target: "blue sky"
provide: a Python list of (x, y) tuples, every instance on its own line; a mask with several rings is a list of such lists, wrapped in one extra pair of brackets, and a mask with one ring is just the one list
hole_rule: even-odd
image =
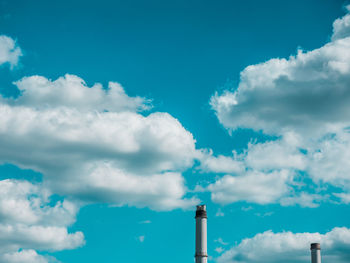
[(350, 259), (350, 225), (347, 218), (350, 213), (350, 136), (349, 132), (350, 122), (350, 18), (348, 2), (335, 0), (283, 1), (112, 1), (15, 1), (0, 1), (0, 262), (66, 262), (137, 262), (144, 260), (155, 262), (176, 262), (194, 260), (194, 209), (197, 204), (206, 202), (208, 210), (208, 245), (209, 261), (218, 263), (309, 262), (309, 242), (321, 242), (324, 262), (345, 263)]

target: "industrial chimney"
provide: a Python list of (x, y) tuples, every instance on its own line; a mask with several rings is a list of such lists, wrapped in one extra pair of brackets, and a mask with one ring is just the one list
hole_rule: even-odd
[(310, 251), (311, 249), (311, 262), (314, 263), (321, 263), (321, 256), (320, 249), (321, 251), (320, 244), (318, 243), (312, 243), (311, 246)]
[(206, 205), (199, 205), (197, 207), (195, 219), (196, 219), (196, 244), (195, 259), (195, 263), (207, 263), (207, 256), (208, 258), (207, 251), (207, 218)]

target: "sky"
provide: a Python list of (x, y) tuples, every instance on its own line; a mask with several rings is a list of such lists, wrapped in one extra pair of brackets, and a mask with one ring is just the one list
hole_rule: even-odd
[(0, 0), (0, 263), (153, 262), (193, 262), (195, 238), (195, 206), (205, 202), (208, 212), (208, 261), (215, 263), (310, 263), (310, 243), (321, 242), (323, 262), (344, 263), (350, 260), (350, 86), (350, 2), (337, 0), (296, 0), (292, 1), (262, 0), (211, 1), (207, 0), (167, 1), (88, 1)]

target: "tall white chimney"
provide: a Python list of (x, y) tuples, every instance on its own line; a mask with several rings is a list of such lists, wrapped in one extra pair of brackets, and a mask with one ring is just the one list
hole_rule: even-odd
[(207, 263), (207, 256), (208, 258), (207, 251), (207, 218), (206, 205), (199, 205), (197, 207), (195, 219), (196, 219), (196, 241), (195, 262), (197, 263)]
[(314, 263), (321, 263), (321, 256), (320, 249), (321, 251), (320, 244), (318, 243), (312, 243), (310, 248), (311, 252), (311, 262)]

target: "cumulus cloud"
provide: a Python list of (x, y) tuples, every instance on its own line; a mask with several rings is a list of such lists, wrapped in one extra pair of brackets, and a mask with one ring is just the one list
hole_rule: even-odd
[[(283, 134), (285, 130), (303, 132), (303, 136), (314, 136), (320, 133), (332, 132), (349, 125), (350, 109), (349, 103), (350, 93), (348, 85), (350, 76), (350, 39), (345, 33), (342, 38), (338, 37), (331, 42), (318, 49), (306, 52), (300, 50), (296, 56), (291, 56), (287, 59), (272, 59), (263, 63), (249, 66), (241, 72), (240, 83), (236, 91), (227, 91), (222, 94), (215, 94), (211, 99), (211, 104), (217, 115), (220, 122), (229, 129), (235, 129), (239, 127), (261, 130), (269, 134)], [(349, 30), (350, 24), (344, 21), (349, 21), (350, 14), (336, 21), (334, 25), (334, 36), (341, 30)]]
[(337, 227), (324, 234), (316, 233), (298, 233), (286, 232), (274, 233), (271, 231), (267, 231), (256, 235), (252, 238), (243, 239), (240, 243), (224, 253), (217, 259), (217, 262), (222, 263), (234, 263), (238, 262), (251, 263), (255, 262), (268, 263), (266, 262), (272, 263), (276, 262), (299, 263), (310, 261), (310, 244), (316, 242), (321, 243), (322, 255), (324, 261), (336, 263), (347, 263), (350, 257), (350, 251), (348, 248), (350, 244), (350, 229), (343, 227), (341, 228)]
[[(350, 104), (350, 13), (334, 21), (332, 41), (320, 48), (306, 52), (299, 50), (297, 54), (286, 59), (275, 58), (259, 64), (246, 67), (241, 73), (240, 82), (236, 90), (227, 90), (220, 94), (216, 93), (211, 99), (210, 103), (222, 125), (228, 129), (246, 128), (261, 131), (277, 138), (263, 143), (249, 143), (247, 149), (241, 154), (235, 154), (231, 157), (223, 156), (216, 157), (209, 151), (208, 157), (203, 158), (202, 170), (229, 173), (208, 187), (212, 194), (213, 200), (222, 203), (243, 200), (255, 203), (260, 198), (262, 203), (279, 202), (283, 205), (298, 205), (316, 208), (321, 201), (330, 199), (318, 190), (316, 185), (331, 185), (342, 189), (343, 193), (335, 192), (331, 196), (347, 203), (350, 187), (349, 150)], [(287, 181), (284, 176), (277, 176), (281, 191), (271, 189), (272, 192), (266, 192), (266, 198), (260, 196), (257, 184), (265, 191), (269, 190), (267, 179), (270, 174), (283, 174), (282, 171), (292, 174)], [(223, 160), (232, 167), (240, 167), (240, 169), (216, 169), (216, 167), (224, 167)], [(253, 189), (245, 182), (252, 180)], [(309, 189), (305, 189), (304, 185), (310, 185)], [(236, 189), (238, 184), (243, 186)], [(314, 183), (310, 184), (309, 178)], [(248, 179), (254, 175), (254, 179)]]
[(274, 169), (288, 169), (301, 170), (305, 169), (307, 161), (304, 153), (302, 153), (302, 139), (298, 134), (291, 132), (285, 134), (282, 138), (262, 143), (249, 142), (246, 150), (239, 154), (234, 150), (232, 156), (222, 156), (224, 155), (214, 156), (212, 150), (201, 150), (197, 156), (201, 163), (199, 169), (205, 172), (225, 173), (236, 174), (242, 174), (248, 169), (262, 171), (270, 171)]
[(209, 149), (210, 150), (204, 149), (202, 149), (197, 152), (197, 159), (200, 160), (200, 166), (197, 168), (204, 172), (227, 173), (240, 173), (244, 171), (244, 165), (240, 160), (237, 155), (237, 154), (234, 150), (233, 155), (234, 156), (226, 156), (222, 155), (216, 156), (213, 155), (213, 151)]
[(241, 73), (241, 81), (237, 90), (233, 93), (228, 91), (221, 95), (216, 94), (211, 100), (211, 104), (221, 122), (225, 127), (233, 129), (240, 128), (250, 128), (263, 131), (269, 134), (282, 134), (286, 131), (296, 131), (311, 136), (317, 135), (321, 132), (333, 132), (345, 126), (349, 125), (350, 107), (348, 103), (350, 96), (348, 85), (350, 78), (350, 37), (329, 43), (322, 48), (304, 53), (300, 51), (296, 56), (292, 56), (288, 59), (273, 59), (261, 64), (249, 66)]
[(166, 113), (157, 112), (144, 116), (136, 111), (147, 108), (147, 100), (136, 97), (128, 97), (122, 87), (115, 83), (110, 83), (109, 90), (104, 90), (99, 83), (90, 88), (77, 76), (67, 75), (54, 81), (38, 76), (24, 78), (16, 83), (21, 92), (18, 98), (3, 98), (0, 104), (0, 146), (0, 161), (6, 162), (41, 172), (44, 176), (44, 184), (55, 192), (68, 195), (75, 199), (92, 202), (105, 202), (117, 205), (147, 206), (157, 210), (166, 210), (179, 207), (186, 208), (197, 203), (198, 199), (184, 199), (186, 188), (181, 172), (192, 166), (195, 150), (195, 141), (191, 133), (184, 129), (178, 120)]
[(308, 171), (311, 177), (316, 181), (321, 181), (329, 183), (338, 187), (341, 187), (350, 191), (350, 166), (349, 162), (350, 154), (350, 133), (345, 133), (339, 134), (339, 133), (329, 137), (323, 139), (309, 152), (310, 164)]
[(38, 224), (43, 225), (48, 225), (52, 224), (58, 226), (62, 226), (69, 225), (75, 222), (75, 215), (79, 208), (72, 202), (65, 200), (56, 202), (54, 206), (48, 206), (49, 200), (50, 192), (46, 189), (38, 185), (35, 185), (26, 181), (12, 180), (8, 179), (0, 181), (0, 215), (1, 223), (13, 223), (13, 222), (32, 225)]
[(246, 166), (252, 169), (258, 170), (267, 171), (275, 169), (288, 169), (301, 170), (305, 169), (306, 164), (306, 160), (305, 155), (300, 151), (301, 147), (301, 144), (299, 136), (293, 133), (289, 133), (284, 135), (281, 139), (273, 141), (268, 141), (264, 143), (249, 143), (247, 149), (239, 158), (244, 161)]
[(124, 88), (118, 83), (109, 81), (108, 88), (104, 89), (102, 85), (98, 83), (89, 88), (84, 80), (75, 75), (66, 74), (66, 75), (53, 81), (41, 76), (35, 76), (25, 77), (15, 83), (22, 94), (11, 103), (14, 105), (28, 106), (37, 108), (45, 108), (60, 107), (64, 106), (68, 107), (88, 110), (107, 111), (119, 112), (122, 111), (142, 111), (150, 108), (150, 101), (141, 97), (130, 97), (126, 94)]
[(76, 248), (85, 244), (83, 232), (68, 233), (67, 227), (75, 222), (76, 215), (78, 208), (75, 204), (65, 200), (54, 202), (51, 199), (51, 193), (41, 185), (36, 185), (26, 181), (7, 179), (0, 181), (0, 262), (48, 262), (48, 259), (38, 254), (35, 250), (46, 251), (57, 251)]
[(290, 191), (287, 183), (292, 179), (292, 175), (286, 169), (278, 172), (264, 173), (253, 171), (254, 172), (249, 172), (243, 175), (237, 176), (226, 175), (219, 179), (214, 183), (209, 185), (207, 189), (212, 193), (211, 197), (213, 202), (222, 204), (226, 204), (241, 201), (251, 202), (261, 204), (265, 204), (277, 202), (282, 196), (287, 195)]
[[(200, 201), (194, 197), (185, 197), (187, 193), (186, 183), (182, 172), (192, 166), (196, 154), (195, 143), (192, 134), (185, 129), (178, 120), (166, 113), (156, 112), (147, 114), (143, 111), (150, 108), (150, 101), (140, 97), (130, 97), (118, 83), (110, 82), (108, 88), (104, 89), (100, 83), (90, 87), (78, 76), (66, 75), (53, 81), (40, 76), (25, 77), (15, 83), (20, 91), (20, 95), (15, 98), (0, 98), (0, 163), (10, 163), (22, 168), (35, 170), (43, 175), (43, 180), (40, 185), (18, 180), (0, 180), (0, 262), (50, 262), (55, 260), (39, 253), (71, 249), (84, 245), (84, 236), (82, 232), (69, 233), (67, 227), (74, 223), (79, 206), (89, 203), (107, 203), (114, 206), (125, 206), (148, 207), (155, 210), (187, 209)], [(67, 198), (55, 202), (49, 201), (52, 193)], [(144, 237), (140, 238), (140, 242), (144, 242)]]
[(8, 263), (24, 263), (22, 262), (31, 263), (47, 263), (49, 262), (47, 258), (43, 256), (38, 254), (35, 250), (30, 249), (28, 250), (23, 250), (18, 252), (6, 253), (4, 255), (0, 255), (1, 262)]
[[(336, 19), (333, 24), (333, 32), (332, 39), (333, 41), (339, 39), (345, 38), (350, 36), (350, 15), (345, 15), (344, 17)], [(348, 12), (350, 11), (350, 5), (349, 5), (345, 7)]]
[(22, 54), (21, 48), (17, 46), (16, 41), (9, 37), (4, 35), (0, 35), (0, 65), (2, 65), (8, 63), (10, 66), (12, 68), (18, 64), (19, 59)]
[[(131, 173), (127, 173), (108, 163), (101, 163), (86, 167), (81, 167), (82, 170), (73, 170), (66, 174), (62, 174), (67, 181), (57, 175), (53, 175), (53, 179), (47, 179), (46, 183), (50, 189), (79, 200), (90, 202), (99, 202), (108, 203), (119, 206), (126, 205), (140, 207), (149, 207), (155, 210), (169, 210), (177, 208), (188, 208), (197, 204), (198, 200), (194, 198), (187, 199), (182, 197), (186, 194), (186, 189), (184, 179), (180, 173), (168, 172), (158, 174), (136, 175)], [(73, 178), (68, 178), (68, 175)]]

